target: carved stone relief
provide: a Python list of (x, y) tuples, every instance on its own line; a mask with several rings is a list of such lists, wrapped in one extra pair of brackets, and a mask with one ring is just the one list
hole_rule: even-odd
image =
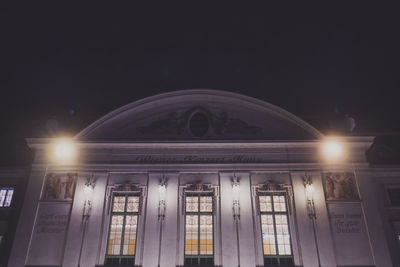
[(71, 201), (73, 198), (76, 182), (77, 174), (73, 173), (59, 174), (49, 173), (45, 178), (45, 183), (43, 192), (41, 200), (46, 201)]
[(192, 114), (199, 110), (208, 117), (210, 133), (216, 135), (230, 134), (235, 135), (252, 135), (259, 134), (263, 131), (260, 127), (252, 126), (246, 122), (238, 118), (231, 118), (227, 112), (214, 113), (202, 108), (194, 108), (180, 113), (176, 112), (173, 112), (169, 114), (164, 118), (152, 122), (147, 125), (143, 126), (137, 128), (137, 132), (144, 135), (147, 134), (155, 135), (159, 134), (164, 135), (162, 134), (169, 135), (167, 134), (182, 135), (187, 133), (189, 120)]
[(324, 174), (324, 183), (326, 200), (348, 200), (346, 201), (353, 200), (359, 200), (359, 197), (355, 178), (354, 173), (350, 172), (330, 172)]

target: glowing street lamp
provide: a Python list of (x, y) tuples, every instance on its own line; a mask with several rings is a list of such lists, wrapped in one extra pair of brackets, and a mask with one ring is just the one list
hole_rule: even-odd
[(344, 155), (344, 150), (342, 142), (339, 141), (335, 139), (328, 139), (322, 142), (322, 154), (325, 159), (329, 161), (333, 161), (342, 159)]
[(62, 138), (64, 139), (58, 139), (53, 143), (51, 145), (49, 153), (49, 157), (54, 163), (61, 164), (71, 164), (75, 162), (76, 160), (77, 155), (77, 151), (76, 144), (70, 139)]

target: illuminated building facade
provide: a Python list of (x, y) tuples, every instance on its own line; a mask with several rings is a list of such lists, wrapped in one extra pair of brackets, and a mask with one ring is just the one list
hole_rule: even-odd
[[(28, 144), (35, 153), (35, 157), (9, 263), (11, 267), (34, 266), (141, 266), (145, 267), (200, 266), (248, 267), (263, 266), (376, 266), (383, 267), (398, 266), (398, 237), (400, 233), (399, 216), (396, 208), (400, 203), (398, 196), (400, 168), (371, 168), (366, 159), (366, 153), (373, 141), (372, 137), (342, 137), (325, 152), (326, 137), (299, 118), (275, 106), (256, 99), (232, 93), (210, 90), (187, 90), (158, 95), (138, 101), (111, 112), (82, 131), (74, 139), (75, 152), (66, 147), (57, 147), (56, 158), (51, 156), (54, 139), (28, 139)], [(65, 153), (75, 158), (66, 164), (58, 161)]]
[(12, 246), (12, 242), (14, 237), (23, 200), (25, 190), (26, 178), (29, 172), (29, 171), (23, 168), (15, 167), (1, 167), (0, 170), (0, 266), (7, 266), (8, 259)]

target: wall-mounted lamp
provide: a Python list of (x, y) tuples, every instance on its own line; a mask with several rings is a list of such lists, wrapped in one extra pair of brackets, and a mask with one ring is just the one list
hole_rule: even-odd
[(76, 162), (77, 158), (77, 147), (73, 140), (68, 138), (59, 138), (50, 144), (48, 151), (48, 156), (50, 160), (51, 161), (56, 164), (60, 164), (62, 165), (69, 164), (73, 164)]
[(321, 153), (324, 159), (325, 160), (331, 162), (340, 160), (344, 158), (345, 151), (344, 147), (344, 143), (340, 141), (336, 138), (332, 138), (330, 137), (322, 141), (321, 148)]
[(165, 217), (165, 206), (166, 188), (166, 181), (164, 177), (160, 182), (158, 190), (159, 192), (159, 213), (158, 215), (159, 219), (163, 220)]
[(240, 195), (240, 187), (238, 179), (235, 176), (232, 183), (232, 189), (233, 207), (233, 216), (235, 220), (239, 220), (240, 218), (240, 205), (239, 201)]

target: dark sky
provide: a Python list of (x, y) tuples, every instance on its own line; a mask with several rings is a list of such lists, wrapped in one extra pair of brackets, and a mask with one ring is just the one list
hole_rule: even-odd
[(17, 6), (1, 6), (0, 11), (1, 118), (3, 127), (1, 135), (3, 151), (12, 155), (23, 142), (23, 138), (48, 136), (48, 119), (57, 120), (60, 133), (75, 134), (92, 122), (116, 108), (147, 96), (178, 89), (205, 88), (228, 90), (258, 98), (283, 108), (302, 118), (325, 133), (337, 131), (346, 113), (356, 120), (355, 134), (370, 134), (400, 131), (398, 90), (400, 86), (400, 17), (395, 6), (365, 6), (358, 3), (328, 6), (315, 6), (293, 5), (248, 7), (238, 6), (214, 6), (179, 7), (155, 5), (151, 7), (127, 6), (113, 3), (107, 6), (87, 5), (51, 5), (43, 3)]

